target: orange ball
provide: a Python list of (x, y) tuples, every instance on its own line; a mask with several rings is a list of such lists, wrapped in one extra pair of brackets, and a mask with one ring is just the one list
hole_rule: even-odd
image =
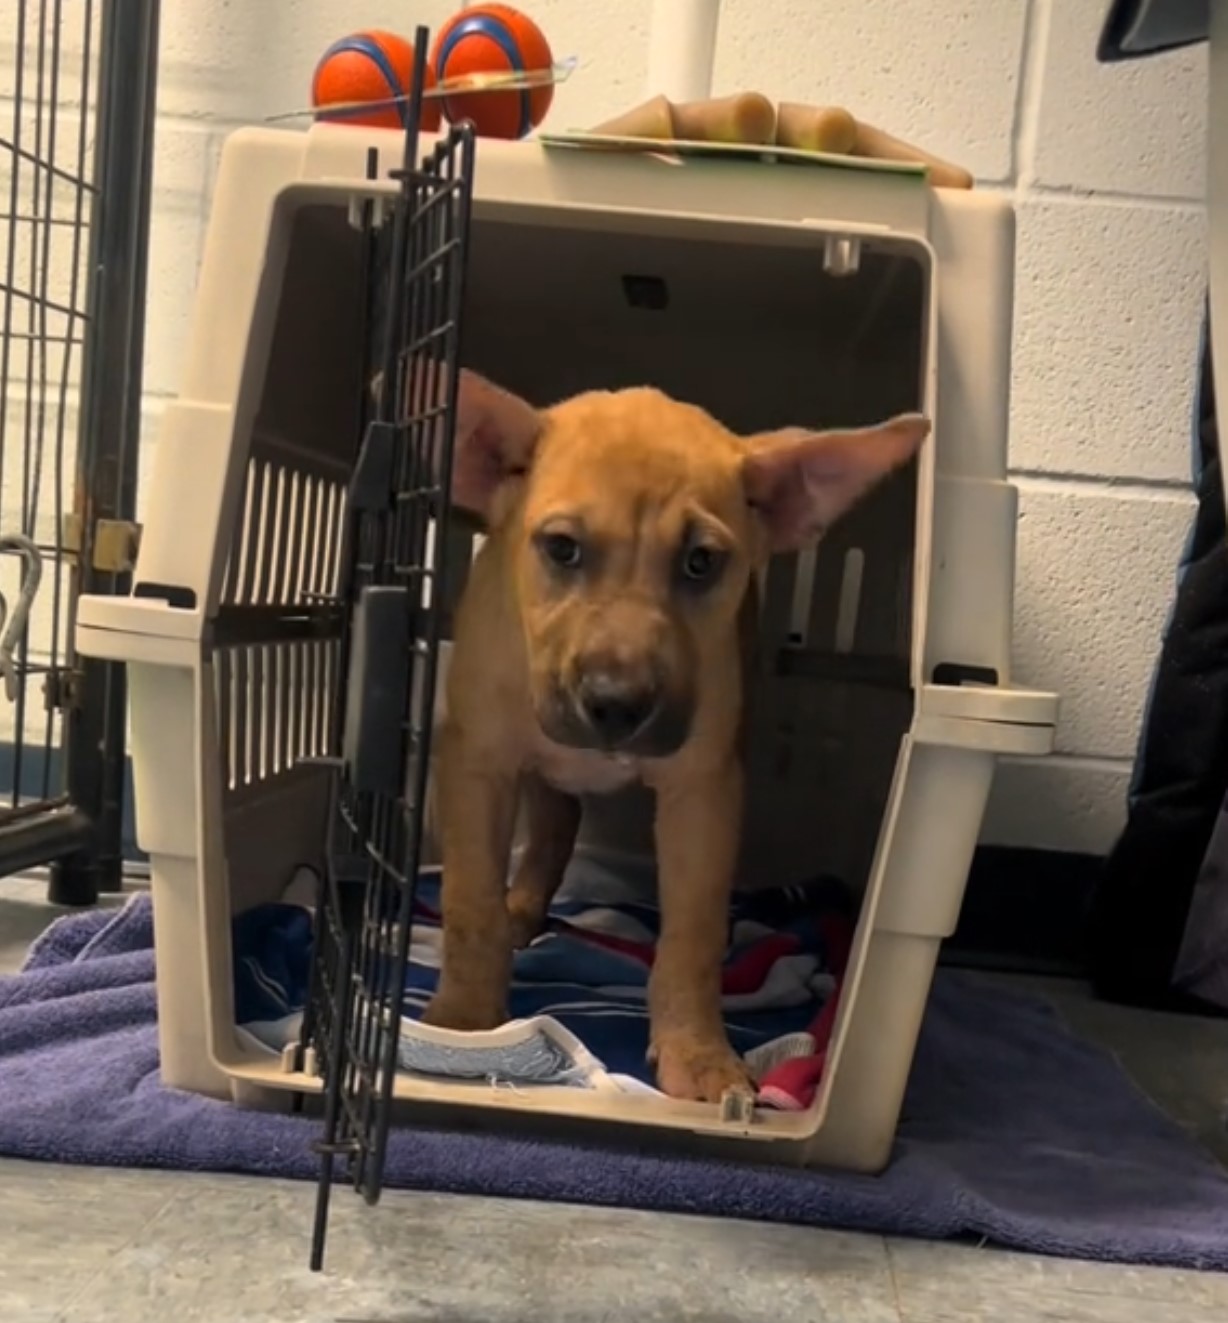
[[(321, 58), (313, 75), (311, 93), (318, 120), (371, 127), (402, 129), (407, 128), (410, 107), (407, 101), (366, 111), (338, 109), (330, 114), (326, 108), (347, 103), (378, 103), (409, 94), (413, 86), (414, 46), (396, 34), (379, 30), (365, 30), (342, 38), (332, 44)], [(436, 131), (442, 122), (438, 99), (423, 99), (419, 125), (427, 131)], [(427, 90), (434, 86), (434, 78), (428, 62), (424, 82)]]
[[(553, 66), (553, 55), (543, 32), (529, 17), (505, 3), (478, 4), (461, 11), (440, 28), (433, 43), (429, 65), (437, 81), (480, 73), (546, 70)], [(443, 98), (444, 113), (450, 122), (471, 119), (479, 136), (509, 139), (522, 138), (543, 121), (553, 100), (553, 84), (530, 88), (456, 95)]]

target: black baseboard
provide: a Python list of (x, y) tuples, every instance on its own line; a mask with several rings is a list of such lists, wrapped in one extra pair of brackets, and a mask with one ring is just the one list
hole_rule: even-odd
[(1102, 864), (1100, 856), (1033, 849), (983, 846), (977, 850), (969, 877), (958, 929), (944, 946), (943, 964), (1078, 977), (1086, 972), (1084, 949), (1087, 911)]

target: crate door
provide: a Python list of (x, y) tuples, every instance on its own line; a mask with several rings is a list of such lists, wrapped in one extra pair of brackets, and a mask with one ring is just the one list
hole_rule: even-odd
[(419, 161), (415, 130), (409, 130), (396, 204), (382, 216), (370, 216), (369, 418), (348, 492), (342, 588), (347, 617), (335, 748), (339, 749), (325, 879), (319, 905), (312, 995), (304, 1032), (305, 1057), (325, 1078), (325, 1127), (313, 1267), (321, 1263), (334, 1158), (344, 1154), (353, 1183), (372, 1204), (380, 1195), (386, 1153), (416, 879), (420, 860), (434, 696), (448, 570), (450, 481), (473, 161), (472, 130), (466, 125), (454, 129)]

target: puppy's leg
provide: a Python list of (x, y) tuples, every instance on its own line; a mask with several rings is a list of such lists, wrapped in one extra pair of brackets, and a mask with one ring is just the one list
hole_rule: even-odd
[(542, 931), (549, 906), (561, 882), (572, 854), (581, 816), (581, 808), (578, 800), (553, 788), (536, 775), (528, 775), (521, 782), (521, 802), (525, 811), (527, 838), (524, 850), (507, 898), (511, 927), (511, 943), (514, 950), (526, 946)]
[(725, 769), (699, 777), (683, 776), (657, 787), (656, 831), (662, 927), (650, 981), (651, 1051), (661, 1089), (673, 1097), (718, 1102), (728, 1088), (753, 1094), (748, 1072), (728, 1042), (721, 1011), (721, 968), (726, 946), (731, 895), (742, 812), (742, 769), (732, 762)]
[(512, 771), (488, 766), (468, 755), (458, 731), (446, 728), (441, 732), (438, 766), (439, 809), (443, 870), (442, 901), (443, 933), (442, 967), (437, 991), (423, 1014), (424, 1022), (460, 1030), (487, 1030), (505, 1022), (511, 955), (510, 933), (506, 899), (506, 877), (518, 795), (518, 775)]

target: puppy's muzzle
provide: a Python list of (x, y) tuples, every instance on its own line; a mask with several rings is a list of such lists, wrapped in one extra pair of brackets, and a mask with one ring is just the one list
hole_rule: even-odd
[(653, 721), (661, 707), (662, 695), (659, 686), (613, 670), (601, 668), (586, 672), (580, 679), (576, 692), (576, 704), (580, 718), (589, 728), (601, 747), (616, 750), (632, 743)]
[(688, 696), (674, 694), (668, 686), (645, 669), (593, 663), (579, 667), (569, 683), (559, 687), (542, 718), (546, 735), (560, 743), (571, 747), (639, 757), (666, 757), (678, 751), (689, 736), (693, 704)]

